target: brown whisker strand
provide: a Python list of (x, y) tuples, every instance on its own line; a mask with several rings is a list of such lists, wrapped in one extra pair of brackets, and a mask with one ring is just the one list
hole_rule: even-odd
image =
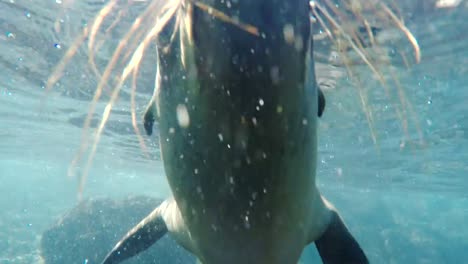
[(255, 27), (251, 25), (243, 23), (238, 21), (218, 10), (213, 8), (210, 6), (203, 3), (199, 1), (194, 0), (190, 0), (193, 4), (202, 10), (212, 15), (222, 21), (229, 23), (238, 27), (247, 32), (256, 36), (260, 36), (258, 29)]
[[(81, 177), (78, 192), (82, 194), (85, 183), (99, 142), (103, 131), (108, 120), (113, 107), (119, 95), (124, 82), (128, 77), (130, 73), (138, 69), (137, 65), (139, 65), (148, 43), (154, 39), (159, 34), (163, 28), (174, 15), (179, 6), (175, 5), (173, 9), (168, 10), (155, 22), (155, 26), (151, 28), (150, 32), (146, 36), (144, 40), (140, 44), (134, 53), (130, 61), (127, 65), (118, 79), (118, 82), (115, 88), (113, 89), (111, 97), (103, 113), (101, 122), (94, 138), (91, 151), (86, 164), (85, 168)], [(109, 77), (110, 72), (113, 68), (115, 63), (121, 52), (122, 48), (126, 45), (128, 38), (134, 31), (132, 28), (127, 34), (127, 38), (121, 41), (102, 77), (95, 94), (96, 96), (93, 100), (91, 108), (88, 114), (88, 118), (84, 128), (87, 129), (87, 124), (89, 127), (90, 113), (93, 113), (95, 105), (102, 91), (103, 84)], [(133, 26), (139, 26), (140, 24), (141, 18), (136, 20)]]
[(419, 46), (417, 40), (411, 32), (404, 24), (403, 22), (399, 20), (396, 16), (384, 3), (380, 3), (381, 6), (386, 13), (390, 16), (393, 21), (398, 27), (404, 33), (411, 44), (414, 50), (416, 63), (419, 64), (421, 60), (421, 54)]
[(104, 19), (112, 10), (117, 3), (117, 0), (112, 0), (103, 7), (95, 18), (91, 28), (90, 34), (88, 42), (88, 47), (89, 59), (88, 61), (91, 66), (92, 69), (96, 76), (100, 79), (101, 75), (98, 70), (94, 60), (94, 47), (95, 39), (99, 30)]

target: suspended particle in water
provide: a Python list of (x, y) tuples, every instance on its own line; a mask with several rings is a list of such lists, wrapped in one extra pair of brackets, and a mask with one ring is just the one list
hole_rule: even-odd
[(188, 111), (185, 105), (183, 104), (179, 104), (176, 109), (178, 123), (182, 128), (186, 128), (188, 127), (190, 123), (190, 119)]
[(291, 44), (293, 44), (295, 40), (295, 36), (294, 27), (290, 24), (286, 24), (283, 28), (283, 35), (286, 42), (286, 43)]
[(245, 216), (244, 221), (244, 225), (246, 229), (250, 229), (249, 217), (247, 216)]

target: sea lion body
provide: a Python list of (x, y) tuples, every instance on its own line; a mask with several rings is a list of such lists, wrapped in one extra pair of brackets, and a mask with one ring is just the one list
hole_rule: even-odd
[[(319, 241), (332, 223), (342, 224), (339, 235), (349, 234), (334, 208), (320, 194), (315, 183), (317, 151), (317, 112), (321, 113), (312, 57), (313, 45), (311, 40), (308, 1), (298, 0), (286, 1), (274, 0), (238, 1), (228, 8), (224, 1), (212, 0), (203, 2), (231, 16), (237, 16), (241, 22), (257, 26), (260, 33), (258, 37), (234, 25), (220, 20), (186, 1), (179, 14), (178, 36), (166, 45), (158, 45), (158, 70), (155, 95), (148, 116), (158, 116), (162, 157), (167, 178), (175, 199), (168, 200), (137, 226), (114, 248), (104, 263), (116, 263), (148, 247), (168, 230), (183, 247), (195, 254), (203, 264), (232, 263), (297, 263), (304, 247), (313, 241)], [(352, 251), (365, 261), (365, 257), (356, 242), (358, 250)], [(293, 41), (285, 41), (285, 35), (293, 33)], [(330, 245), (323, 244), (324, 249), (330, 249)], [(342, 253), (330, 251), (335, 255)]]

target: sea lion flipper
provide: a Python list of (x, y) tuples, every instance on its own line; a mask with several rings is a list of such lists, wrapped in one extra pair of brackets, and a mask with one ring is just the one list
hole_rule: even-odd
[(116, 245), (103, 261), (102, 264), (114, 264), (119, 263), (129, 258), (134, 256), (148, 248), (166, 234), (168, 230), (162, 215), (165, 210), (161, 210), (162, 204), (152, 212), (126, 234)]
[(319, 87), (318, 89), (318, 117), (321, 117), (325, 109), (326, 102), (325, 97), (322, 90)]
[(150, 136), (152, 134), (153, 130), (153, 126), (155, 121), (156, 121), (157, 113), (156, 101), (153, 95), (153, 97), (148, 105), (144, 115), (144, 122), (143, 122), (146, 133)]
[(358, 243), (349, 231), (340, 216), (336, 211), (332, 210), (332, 213), (329, 225), (325, 231), (315, 242), (316, 248), (317, 248), (323, 262), (329, 264), (349, 263), (356, 264), (367, 264), (369, 261)]

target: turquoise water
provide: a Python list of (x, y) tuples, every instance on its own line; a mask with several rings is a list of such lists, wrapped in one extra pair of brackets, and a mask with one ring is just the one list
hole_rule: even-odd
[[(405, 1), (405, 21), (417, 38), (422, 51), (422, 62), (407, 69), (396, 61), (394, 69), (416, 114), (418, 123), (413, 120), (410, 111), (403, 113), (408, 117), (409, 129), (406, 134), (392, 104), (397, 98), (388, 98), (379, 83), (372, 79), (368, 67), (357, 66), (373, 112), (377, 143), (373, 143), (370, 130), (355, 89), (347, 77), (344, 68), (324, 64), (318, 74), (322, 82), (332, 84), (325, 91), (328, 105), (320, 122), (318, 183), (321, 190), (337, 207), (373, 263), (468, 263), (468, 229), (465, 224), (468, 217), (468, 103), (468, 39), (467, 4), (464, 0), (457, 9), (430, 10), (420, 13), (416, 1)], [(96, 81), (86, 63), (86, 50), (82, 48), (55, 89), (47, 98), (46, 105), (41, 105), (48, 76), (82, 27), (102, 6), (101, 2), (45, 1), (41, 2), (0, 0), (0, 263), (38, 263), (40, 234), (77, 203), (77, 179), (67, 177), (67, 170), (80, 145), (82, 126)], [(163, 198), (170, 194), (154, 138), (144, 137), (151, 154), (148, 159), (141, 152), (130, 122), (130, 103), (127, 95), (119, 102), (99, 146), (85, 189), (85, 197), (109, 197), (117, 199), (137, 194)], [(137, 110), (142, 113), (151, 93), (154, 75), (150, 57), (144, 61), (145, 73), (139, 82), (140, 91), (137, 97)], [(303, 263), (320, 263), (314, 247), (304, 250)], [(146, 2), (139, 2), (126, 17), (124, 23), (144, 8)], [(98, 104), (98, 113), (102, 113), (105, 103)], [(425, 144), (419, 144), (418, 127)], [(103, 52), (98, 58), (104, 60), (110, 55)], [(389, 83), (389, 88), (395, 88), (394, 83)]]

